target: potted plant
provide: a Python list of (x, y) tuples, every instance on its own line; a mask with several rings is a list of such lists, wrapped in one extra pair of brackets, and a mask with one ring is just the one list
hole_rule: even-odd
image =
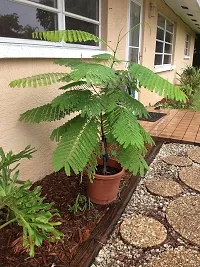
[[(58, 89), (64, 92), (47, 104), (27, 111), (20, 116), (20, 121), (35, 123), (39, 123), (45, 121), (53, 121), (62, 119), (67, 115), (73, 115), (72, 119), (67, 121), (61, 126), (53, 130), (50, 139), (58, 142), (57, 147), (53, 154), (53, 165), (55, 172), (63, 168), (68, 176), (72, 171), (77, 174), (83, 171), (87, 173), (90, 180), (88, 187), (88, 193), (94, 203), (107, 204), (116, 199), (120, 180), (125, 168), (134, 174), (140, 172), (141, 176), (148, 167), (143, 157), (146, 151), (144, 143), (153, 144), (153, 140), (138, 122), (136, 118), (149, 115), (146, 109), (140, 102), (129, 95), (128, 91), (134, 93), (138, 87), (144, 87), (159, 94), (164, 97), (186, 102), (186, 96), (181, 90), (148, 69), (133, 62), (127, 62), (127, 69), (115, 71), (115, 67), (123, 62), (116, 58), (117, 51), (119, 44), (124, 37), (119, 35), (118, 42), (115, 49), (106, 44), (112, 53), (103, 54), (94, 56), (92, 62), (79, 59), (59, 59), (54, 62), (62, 66), (70, 67), (72, 71), (64, 73), (52, 73), (42, 74), (13, 81), (10, 84), (11, 87), (40, 86), (49, 86), (54, 83), (64, 82), (66, 84)], [(38, 33), (33, 33), (33, 37), (43, 39), (48, 41), (83, 42), (91, 41), (96, 42), (106, 42), (89, 33), (81, 31), (68, 30), (62, 31)], [(117, 154), (117, 163), (108, 158), (108, 144), (114, 144), (119, 148)]]

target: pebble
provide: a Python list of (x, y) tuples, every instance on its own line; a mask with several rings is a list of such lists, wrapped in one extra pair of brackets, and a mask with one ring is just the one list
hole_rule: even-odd
[[(147, 216), (152, 215), (159, 216), (155, 218), (161, 220), (162, 224), (165, 220), (165, 213), (169, 205), (174, 198), (168, 198), (151, 195), (147, 190), (145, 186), (145, 181), (164, 176), (170, 178), (179, 183), (179, 167), (173, 165), (169, 165), (162, 161), (162, 157), (173, 156), (187, 156), (188, 152), (196, 148), (195, 146), (186, 144), (170, 143), (168, 144), (163, 144), (159, 152), (150, 167), (144, 178), (142, 178), (138, 186), (126, 208), (119, 221), (116, 227), (97, 257), (96, 257), (95, 261), (91, 267), (149, 267), (149, 262), (153, 257), (157, 256), (166, 251), (173, 250), (174, 246), (180, 250), (188, 248), (199, 250), (200, 248), (192, 245), (180, 237), (172, 228), (168, 229), (168, 236), (172, 236), (162, 244), (154, 248), (146, 249), (137, 248), (127, 244), (122, 241), (119, 232), (119, 226), (125, 218), (130, 218), (137, 215)], [(183, 186), (184, 191), (180, 196), (188, 196), (197, 195), (199, 194)], [(192, 164), (196, 167), (195, 163)]]

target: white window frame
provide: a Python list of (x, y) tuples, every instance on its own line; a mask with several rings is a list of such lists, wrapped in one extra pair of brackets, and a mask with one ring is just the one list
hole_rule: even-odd
[[(156, 38), (156, 42), (160, 42), (163, 43), (163, 51), (162, 53), (156, 52), (156, 48), (155, 51), (155, 56), (158, 55), (162, 55), (162, 64), (158, 65), (154, 65), (154, 71), (157, 72), (161, 72), (173, 70), (177, 67), (172, 64), (173, 59), (174, 47), (174, 41), (175, 25), (173, 21), (172, 21), (167, 17), (161, 13), (159, 11), (158, 15), (162, 16), (165, 20), (165, 28), (159, 26), (157, 20), (157, 29), (160, 28), (158, 29), (164, 30), (164, 39), (163, 41)], [(164, 52), (165, 46), (165, 44), (168, 44), (172, 46), (172, 50), (171, 53), (166, 53)], [(172, 41), (173, 42), (169, 43), (165, 41), (166, 35), (167, 32), (171, 34), (172, 34)], [(171, 56), (171, 63), (169, 64), (164, 64), (164, 56), (167, 55)], [(167, 28), (167, 21), (168, 21), (173, 24), (173, 32), (168, 31)], [(156, 33), (157, 35), (157, 30)]]
[[(70, 58), (90, 58), (94, 55), (106, 52), (101, 50), (101, 43), (97, 46), (93, 46), (77, 44), (71, 44), (63, 42), (56, 43), (38, 40), (23, 39), (17, 38), (0, 37), (0, 58)], [(12, 2), (20, 3), (26, 5), (34, 7), (53, 12), (58, 14), (58, 26), (59, 30), (64, 30), (65, 20), (65, 16), (81, 20), (95, 24), (99, 26), (99, 36), (101, 39), (101, 10), (102, 0), (99, 0), (99, 21), (95, 20), (82, 16), (78, 15), (65, 11), (64, 0), (58, 0), (57, 3), (58, 4), (57, 8), (52, 7), (40, 4), (35, 2), (31, 2), (27, 0), (9, 0)]]
[[(189, 33), (186, 33), (185, 45), (184, 52), (184, 59), (190, 59), (191, 58), (190, 55), (190, 50), (191, 36)], [(188, 48), (187, 46), (188, 43)]]

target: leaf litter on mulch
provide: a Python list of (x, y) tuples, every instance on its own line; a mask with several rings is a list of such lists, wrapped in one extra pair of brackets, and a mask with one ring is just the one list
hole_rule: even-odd
[(80, 185), (80, 176), (71, 176), (67, 177), (64, 171), (59, 171), (61, 172), (51, 174), (33, 184), (32, 189), (36, 186), (42, 186), (42, 196), (45, 196), (45, 202), (54, 202), (54, 208), (58, 209), (61, 217), (57, 219), (63, 223), (58, 228), (65, 236), (63, 242), (50, 243), (44, 242), (41, 248), (36, 248), (36, 253), (34, 258), (30, 258), (26, 250), (23, 249), (21, 243), (22, 229), (17, 226), (8, 226), (0, 231), (0, 267), (37, 267), (54, 266), (58, 267), (69, 266), (71, 259), (75, 253), (78, 246), (82, 243), (89, 237), (91, 232), (103, 216), (108, 208), (107, 206), (92, 205), (91, 209), (84, 212), (79, 212), (75, 215), (68, 211), (68, 204), (73, 205), (78, 194), (78, 193), (86, 195), (85, 181)]
[[(75, 175), (67, 177), (64, 171), (48, 175), (41, 180), (34, 183), (32, 187), (41, 186), (42, 188), (42, 196), (45, 196), (46, 202), (54, 202), (54, 208), (58, 209), (61, 217), (57, 219), (63, 223), (56, 228), (65, 234), (63, 242), (50, 243), (44, 241), (42, 247), (36, 249), (34, 258), (30, 258), (27, 250), (22, 247), (22, 230), (18, 225), (5, 227), (0, 232), (0, 267), (53, 267), (51, 266), (60, 267), (69, 267), (72, 259), (76, 253), (77, 248), (86, 240), (89, 238), (90, 234), (109, 208), (109, 206), (92, 205), (91, 209), (84, 212), (79, 212), (75, 215), (69, 212), (68, 208), (68, 204), (73, 205), (78, 194), (86, 195), (86, 183), (84, 179), (82, 184), (80, 183), (81, 177)], [(124, 179), (121, 184), (121, 190), (130, 176), (129, 174), (125, 174)]]

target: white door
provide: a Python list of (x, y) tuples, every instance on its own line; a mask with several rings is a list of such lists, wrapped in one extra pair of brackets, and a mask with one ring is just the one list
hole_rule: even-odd
[[(141, 32), (142, 24), (141, 26), (142, 18), (142, 12), (143, 0), (129, 0), (129, 15), (128, 13), (129, 19), (129, 25), (128, 29), (131, 30), (128, 35), (128, 44), (127, 48), (128, 52), (127, 60), (130, 61), (140, 64), (141, 44)], [(132, 90), (128, 90), (129, 94), (133, 96), (134, 98), (138, 99), (138, 92), (133, 92)], [(132, 27), (136, 26), (134, 29)]]
[(139, 25), (131, 31), (129, 32), (128, 41), (128, 60), (132, 61), (136, 63), (140, 63), (141, 42), (141, 32), (142, 12), (142, 0), (128, 0), (130, 1), (129, 6), (129, 30), (133, 28), (134, 26)]

